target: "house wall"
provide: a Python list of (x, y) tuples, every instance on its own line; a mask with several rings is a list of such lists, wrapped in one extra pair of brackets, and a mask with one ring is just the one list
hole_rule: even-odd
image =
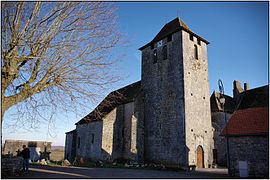
[[(212, 154), (212, 150), (214, 146), (213, 137), (213, 132), (211, 124), (210, 96), (209, 91), (208, 67), (207, 54), (207, 44), (201, 40), (201, 46), (197, 42), (197, 38), (193, 35), (193, 42), (190, 38), (190, 34), (185, 31), (181, 31), (183, 46), (183, 51), (181, 52), (183, 57), (183, 69), (184, 95), (185, 111), (185, 129), (186, 145), (188, 150), (187, 155), (188, 161), (187, 159), (188, 165), (197, 165), (197, 150), (198, 146), (202, 146), (204, 153), (204, 167), (208, 168), (211, 166), (213, 159)], [(195, 59), (194, 51), (194, 45), (196, 45), (198, 50), (198, 59)]]
[[(167, 43), (167, 38), (162, 39), (162, 43), (167, 45), (167, 59), (163, 60), (162, 51), (163, 46), (157, 48), (157, 43), (155, 43), (154, 48), (148, 47), (142, 50), (142, 85), (145, 95), (144, 126), (144, 161), (161, 163), (172, 166), (186, 165), (186, 152), (185, 141), (184, 118), (184, 96), (183, 68), (181, 52), (182, 47), (181, 43), (182, 41), (180, 32), (177, 32), (172, 35), (172, 41)], [(157, 52), (157, 63), (153, 64), (153, 52), (156, 48)]]
[(226, 156), (227, 152), (226, 147), (226, 140), (224, 136), (220, 136), (221, 131), (222, 131), (225, 126), (225, 115), (226, 117), (227, 122), (228, 122), (232, 115), (231, 113), (216, 112), (212, 112), (211, 114), (212, 122), (212, 126), (214, 129), (214, 149), (218, 150), (217, 151), (217, 165), (220, 166), (227, 167), (227, 160)]
[(231, 161), (232, 173), (233, 176), (240, 176), (239, 169), (239, 161), (245, 161), (247, 162), (247, 166), (248, 176), (251, 177), (259, 177), (268, 178), (269, 176), (269, 136), (264, 135), (266, 136), (245, 136), (233, 137), (229, 137), (230, 157)]

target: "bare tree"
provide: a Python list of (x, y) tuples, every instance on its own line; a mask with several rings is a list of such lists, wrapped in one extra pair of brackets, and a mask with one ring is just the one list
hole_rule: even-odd
[(113, 4), (108, 2), (12, 2), (2, 2), (1, 16), (2, 20), (1, 41), (2, 45), (1, 62), (1, 94), (2, 98), (1, 115), (2, 123), (5, 112), (11, 107), (15, 105), (18, 107), (16, 113), (26, 116), (27, 121), (30, 119), (37, 121), (37, 116), (43, 117), (46, 112), (42, 114), (41, 112), (48, 111), (54, 112), (57, 107), (74, 110), (74, 105), (82, 105), (97, 98), (100, 94), (109, 85), (119, 81), (120, 77), (115, 71), (120, 58), (116, 58), (112, 55), (114, 49), (122, 45), (123, 42), (117, 27), (117, 18)]

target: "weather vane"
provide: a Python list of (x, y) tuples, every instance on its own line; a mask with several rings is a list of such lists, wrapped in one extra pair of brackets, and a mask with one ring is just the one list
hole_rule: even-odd
[(177, 17), (179, 17), (180, 11), (181, 10), (177, 10)]

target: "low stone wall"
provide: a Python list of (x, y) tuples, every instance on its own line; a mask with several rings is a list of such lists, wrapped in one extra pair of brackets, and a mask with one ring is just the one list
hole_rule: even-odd
[(4, 157), (2, 156), (1, 172), (3, 176), (8, 175), (13, 175), (20, 174), (22, 170), (23, 166), (23, 158), (21, 157)]
[(240, 173), (241, 169), (239, 161), (246, 163), (247, 169), (247, 176), (253, 178), (253, 177), (260, 178), (265, 178), (269, 177), (269, 140), (268, 136), (242, 136), (238, 137), (229, 137), (230, 149), (230, 155), (232, 171), (232, 175), (240, 177)]

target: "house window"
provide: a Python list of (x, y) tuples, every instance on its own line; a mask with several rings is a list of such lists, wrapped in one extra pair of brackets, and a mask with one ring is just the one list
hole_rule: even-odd
[(78, 148), (80, 148), (80, 137), (78, 137)]
[(190, 40), (193, 41), (193, 36), (194, 35), (190, 34)]
[(93, 145), (94, 141), (94, 134), (92, 134), (92, 138), (91, 142)]
[(201, 45), (201, 43), (200, 39), (197, 39), (197, 44), (200, 45)]
[(170, 34), (169, 36), (168, 34), (167, 41), (168, 42), (170, 42), (172, 39), (172, 34)]
[(162, 51), (163, 56), (163, 60), (166, 60), (167, 58), (167, 47), (168, 46), (164, 45)]
[(153, 52), (153, 62), (154, 64), (157, 63), (157, 52), (156, 48)]
[(198, 50), (197, 45), (194, 45), (194, 55), (195, 59), (198, 59)]

